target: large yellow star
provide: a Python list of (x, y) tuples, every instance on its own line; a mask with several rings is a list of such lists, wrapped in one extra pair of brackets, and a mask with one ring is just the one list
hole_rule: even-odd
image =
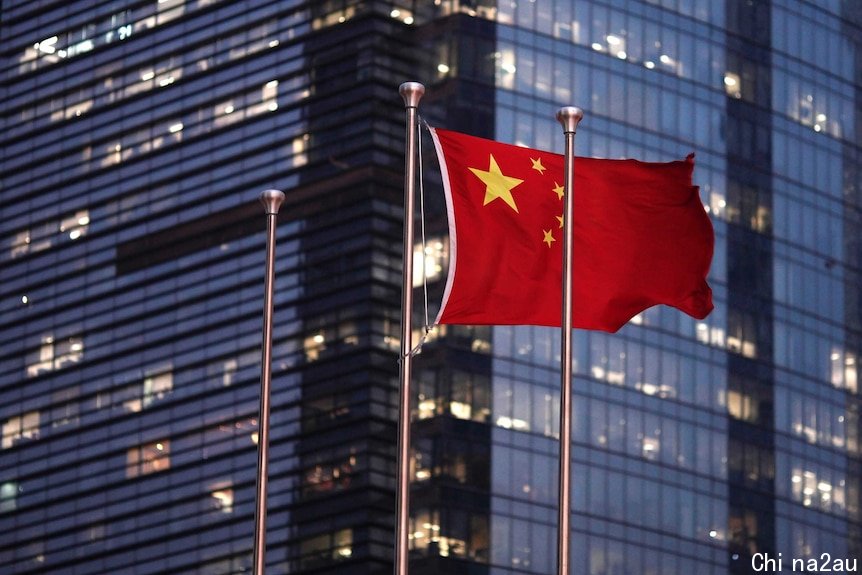
[(547, 243), (548, 247), (551, 247), (552, 242), (556, 241), (552, 234), (552, 230), (543, 230), (544, 238), (542, 242)]
[(562, 200), (564, 195), (564, 190), (563, 186), (560, 185), (555, 182), (555, 187), (553, 188), (553, 192), (557, 194), (559, 199)]
[(535, 169), (537, 171), (542, 175), (543, 175), (546, 168), (542, 165), (541, 161), (541, 157), (538, 157), (540, 158), (534, 159), (530, 158), (530, 159), (532, 163), (532, 169)]
[(489, 155), (490, 157), (488, 171), (484, 171), (473, 168), (469, 168), (486, 186), (486, 190), (483, 205), (486, 205), (497, 198), (501, 199), (511, 207), (515, 211), (519, 213), (517, 206), (511, 192), (511, 190), (523, 182), (523, 180), (504, 175), (501, 171), (493, 155)]

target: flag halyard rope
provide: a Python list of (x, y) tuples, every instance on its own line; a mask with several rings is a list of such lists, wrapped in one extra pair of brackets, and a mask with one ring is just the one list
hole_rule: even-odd
[[(417, 140), (419, 191), (420, 219), (421, 251), (422, 256), (420, 263), (422, 270), (424, 326), (423, 327), (423, 333), (417, 344), (410, 350), (409, 355), (413, 357), (421, 353), (422, 347), (427, 341), (431, 331), (434, 326), (430, 325), (429, 314), (427, 270), (425, 263), (427, 245), (425, 223), (425, 199), (422, 143), (421, 145), (422, 125), (428, 126), (427, 122), (417, 114), (417, 122), (414, 128), (417, 132)], [(399, 357), (399, 364), (403, 359), (403, 357)]]

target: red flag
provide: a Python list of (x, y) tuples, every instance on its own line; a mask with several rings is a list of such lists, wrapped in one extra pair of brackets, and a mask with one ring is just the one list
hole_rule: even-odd
[[(564, 169), (564, 156), (431, 128), (441, 167), (449, 215), (450, 247), (449, 275), (437, 324), (561, 325), (562, 230)], [(700, 320), (713, 309), (711, 290), (706, 281), (713, 253), (714, 233), (692, 180), (693, 154), (685, 160), (666, 163), (580, 158), (574, 161), (573, 327), (615, 332), (638, 313), (656, 304), (670, 305)]]

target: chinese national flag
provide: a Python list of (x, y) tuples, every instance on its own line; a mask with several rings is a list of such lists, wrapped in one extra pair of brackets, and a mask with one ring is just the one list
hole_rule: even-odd
[[(441, 167), (449, 213), (450, 267), (438, 324), (561, 325), (562, 230), (564, 170), (564, 156), (431, 128)], [(684, 160), (667, 163), (647, 163), (639, 161), (575, 158), (574, 176), (573, 327), (615, 332), (635, 315), (656, 304), (667, 304), (701, 320), (713, 309), (711, 290), (706, 281), (713, 253), (714, 237), (712, 226), (692, 182), (693, 155)]]

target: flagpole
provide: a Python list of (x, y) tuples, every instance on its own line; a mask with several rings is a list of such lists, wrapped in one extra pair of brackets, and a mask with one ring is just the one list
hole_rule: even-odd
[(570, 525), (571, 463), (570, 459), (571, 435), (571, 413), (572, 349), (572, 269), (573, 235), (573, 179), (575, 134), (579, 123), (583, 116), (583, 112), (580, 108), (568, 106), (558, 110), (556, 117), (562, 126), (565, 138), (565, 159), (564, 186), (565, 200), (563, 226), (562, 307), (561, 330), (561, 381), (560, 436), (558, 534), (558, 575), (570, 575)]
[(275, 269), (276, 219), (279, 209), (285, 198), (284, 193), (278, 190), (266, 190), (260, 193), (259, 198), (265, 209), (267, 220), (267, 233), (266, 260), (261, 378), (261, 389), (259, 413), (258, 454), (253, 561), (253, 575), (264, 575), (265, 571), (266, 508), (268, 465), (270, 400), (271, 388), (272, 341), (273, 319), (273, 298)]
[(400, 85), (399, 90), (405, 104), (406, 112), (406, 139), (404, 194), (402, 306), (401, 313), (400, 398), (398, 438), (397, 503), (397, 517), (395, 563), (395, 575), (408, 575), (409, 530), (409, 468), (410, 446), (410, 425), (412, 326), (412, 299), (413, 253), (417, 132), (417, 114), (419, 102), (425, 91), (424, 85), (417, 82), (405, 82)]

